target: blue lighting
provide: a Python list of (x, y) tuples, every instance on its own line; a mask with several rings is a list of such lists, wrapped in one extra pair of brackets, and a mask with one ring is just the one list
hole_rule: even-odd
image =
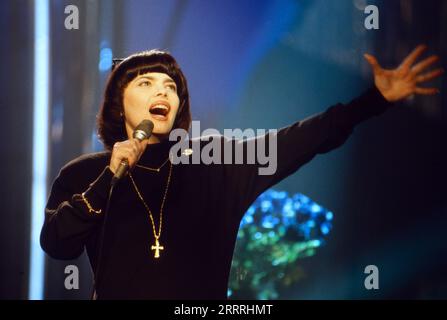
[(288, 199), (284, 205), (283, 208), (283, 212), (285, 217), (295, 217), (295, 212), (293, 208), (293, 201), (292, 203), (291, 199)]
[(311, 207), (311, 211), (314, 213), (317, 213), (321, 211), (322, 209), (323, 208), (319, 205), (314, 203)]
[(262, 226), (269, 229), (273, 228), (280, 222), (278, 218), (271, 215), (267, 215), (263, 217), (262, 222)]
[(242, 224), (249, 224), (253, 222), (253, 217), (250, 215), (245, 215), (242, 220)]
[[(296, 193), (291, 197), (284, 191), (278, 191), (270, 189), (259, 196), (256, 200), (249, 208), (241, 220), (240, 226), (241, 232), (245, 229), (244, 234), (249, 234), (253, 234), (253, 239), (258, 240), (262, 238), (264, 234), (270, 237), (271, 232), (280, 237), (287, 235), (296, 241), (306, 241), (310, 244), (312, 240), (321, 240), (329, 234), (332, 228), (333, 213), (313, 201), (308, 197), (300, 193)], [(243, 234), (239, 234), (237, 238), (244, 238)]]
[(302, 205), (301, 203), (297, 201), (298, 202), (295, 202), (293, 206), (295, 210), (300, 210), (300, 209)]
[[(259, 196), (248, 209), (241, 221), (232, 263), (230, 283), (232, 294), (236, 296), (245, 292), (255, 292), (258, 299), (267, 298), (274, 299), (277, 295), (277, 288), (284, 285), (281, 278), (288, 277), (293, 278), (294, 273), (299, 270), (297, 259), (313, 256), (319, 248), (325, 244), (325, 240), (332, 228), (333, 213), (315, 202), (307, 196), (299, 193), (289, 196), (287, 192), (269, 189)], [(240, 266), (245, 266), (244, 270), (250, 275), (244, 282), (236, 281)]]
[(47, 0), (34, 1), (34, 28), (35, 32), (34, 37), (34, 86), (33, 119), (32, 189), (31, 210), (31, 216), (30, 271), (28, 294), (28, 298), (32, 300), (38, 300), (43, 298), (44, 262), (44, 255), (39, 242), (40, 231), (43, 224), (45, 204), (47, 193), (46, 187), (47, 169), (48, 139), (48, 111), (49, 95), (48, 91), (49, 85), (49, 1)]
[(285, 199), (287, 195), (288, 194), (284, 191), (275, 191), (273, 190), (271, 194), (272, 198), (277, 199)]
[(311, 220), (307, 222), (307, 226), (310, 228), (314, 228), (315, 226), (315, 221), (313, 220)]
[(314, 246), (312, 247), (317, 247), (321, 246), (322, 242), (321, 240), (315, 239), (317, 240), (312, 240), (310, 243), (310, 245)]
[(322, 224), (320, 228), (323, 235), (327, 235), (328, 234), (330, 230), (330, 226), (329, 224), (325, 222), (325, 223)]
[(304, 205), (308, 204), (312, 202), (310, 198), (302, 194), (298, 193), (293, 196), (293, 199), (299, 203), (300, 205)]
[(100, 50), (100, 54), (99, 63), (98, 67), (101, 72), (108, 71), (109, 71), (112, 65), (113, 53), (111, 48), (105, 47)]
[(261, 202), (261, 208), (262, 212), (267, 212), (272, 206), (272, 205), (271, 201), (266, 200)]

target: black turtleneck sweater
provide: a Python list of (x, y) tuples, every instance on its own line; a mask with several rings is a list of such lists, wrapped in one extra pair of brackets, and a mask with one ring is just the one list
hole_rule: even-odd
[[(281, 129), (276, 133), (277, 143), (277, 169), (274, 175), (258, 175), (259, 164), (178, 164), (172, 166), (172, 175), (163, 212), (163, 219), (160, 243), (164, 248), (157, 260), (151, 247), (155, 242), (150, 217), (127, 176), (114, 187), (107, 220), (99, 278), (98, 299), (225, 299), (231, 262), (240, 220), (247, 209), (261, 193), (294, 172), (318, 154), (325, 153), (342, 145), (352, 132), (355, 125), (375, 115), (382, 114), (390, 105), (374, 86), (365, 93), (348, 104), (337, 104), (318, 114)], [(93, 269), (96, 270), (95, 256), (109, 190), (113, 173), (109, 170), (110, 152), (99, 152), (78, 157), (63, 167), (53, 184), (46, 208), (44, 225), (41, 234), (41, 247), (52, 257), (58, 259), (75, 259), (86, 249)], [(145, 201), (152, 212), (158, 233), (160, 207), (170, 166), (168, 161), (158, 173), (134, 166), (132, 175)], [(174, 142), (166, 141), (161, 143), (148, 145), (138, 164), (150, 167), (159, 167), (168, 157), (169, 151)], [(95, 210), (103, 209), (101, 214), (90, 213), (81, 196), (82, 192)], [(237, 143), (222, 136), (215, 136), (221, 144)], [(240, 141), (246, 148), (249, 143), (255, 143), (255, 139)], [(208, 139), (199, 138), (200, 146), (209, 143)]]

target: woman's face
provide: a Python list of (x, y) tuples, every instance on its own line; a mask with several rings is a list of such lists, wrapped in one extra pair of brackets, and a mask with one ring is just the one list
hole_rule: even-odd
[(180, 101), (177, 92), (177, 87), (173, 79), (165, 73), (151, 72), (138, 76), (130, 82), (124, 91), (124, 97), (123, 99), (126, 131), (129, 138), (131, 138), (135, 127), (143, 120), (147, 119), (151, 120), (154, 124), (153, 134), (149, 142), (155, 143), (160, 141), (163, 136), (169, 135), (174, 123), (179, 106)]

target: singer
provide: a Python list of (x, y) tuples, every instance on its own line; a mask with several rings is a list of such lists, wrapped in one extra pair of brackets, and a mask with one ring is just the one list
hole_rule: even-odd
[[(372, 68), (375, 85), (348, 104), (336, 103), (325, 111), (277, 131), (277, 171), (271, 175), (258, 175), (258, 164), (172, 164), (170, 149), (175, 142), (168, 139), (170, 131), (176, 128), (189, 129), (191, 120), (188, 86), (186, 79), (173, 57), (168, 52), (153, 50), (131, 55), (115, 66), (107, 82), (103, 102), (97, 117), (98, 134), (105, 147), (105, 151), (81, 156), (66, 164), (60, 171), (52, 186), (45, 212), (45, 222), (41, 232), (41, 247), (54, 259), (75, 259), (86, 250), (95, 274), (96, 298), (101, 299), (226, 299), (228, 278), (240, 219), (253, 201), (264, 191), (293, 173), (316, 156), (339, 147), (348, 139), (356, 125), (393, 107), (395, 102), (414, 94), (429, 95), (439, 92), (436, 88), (422, 88), (421, 84), (441, 75), (442, 69), (425, 70), (439, 59), (435, 55), (416, 63), (426, 46), (419, 46), (395, 69), (384, 70), (373, 56), (366, 54), (365, 58)], [(149, 127), (146, 138), (133, 138), (134, 131), (143, 120), (150, 120), (153, 124), (152, 133)], [(246, 151), (249, 144), (266, 137), (261, 135), (255, 139), (239, 141), (221, 136), (216, 138), (223, 144), (243, 143)], [(111, 182), (122, 164), (126, 162), (125, 175), (111, 188)], [(199, 139), (203, 145), (210, 142)]]

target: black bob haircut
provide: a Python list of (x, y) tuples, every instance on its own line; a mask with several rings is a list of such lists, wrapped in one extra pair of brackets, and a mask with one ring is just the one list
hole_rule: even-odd
[(158, 72), (167, 74), (175, 81), (180, 102), (179, 109), (172, 129), (180, 128), (189, 131), (191, 123), (191, 115), (189, 99), (189, 93), (187, 85), (187, 81), (184, 75), (173, 56), (169, 52), (153, 49), (154, 50), (145, 51), (134, 54), (124, 59), (114, 59), (114, 63), (112, 67), (112, 71), (107, 82), (104, 94), (104, 99), (97, 116), (97, 123), (98, 135), (107, 150), (112, 150), (113, 146), (116, 142), (128, 139), (125, 127), (123, 99), (124, 95), (124, 91), (128, 84), (139, 75), (151, 72)]

